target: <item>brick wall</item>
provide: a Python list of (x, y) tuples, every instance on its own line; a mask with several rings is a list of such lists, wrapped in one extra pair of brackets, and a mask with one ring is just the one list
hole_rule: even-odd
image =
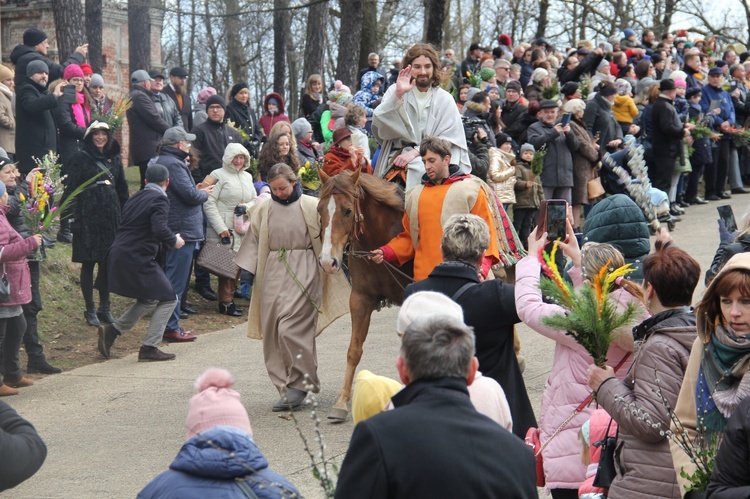
[[(123, 6), (105, 4), (103, 12), (103, 31), (102, 35), (103, 55), (103, 64), (102, 75), (104, 79), (107, 95), (114, 98), (129, 91), (129, 79), (130, 71), (128, 59), (128, 40), (127, 9)], [(54, 61), (60, 61), (57, 49), (51, 1), (43, 0), (22, 4), (6, 3), (0, 10), (0, 46), (2, 50), (2, 61), (11, 67), (10, 54), (15, 46), (21, 42), (24, 31), (30, 27), (42, 28), (49, 36), (50, 48), (47, 56)], [(151, 51), (152, 66), (162, 68), (161, 50), (161, 34), (162, 18), (160, 13), (152, 10)], [(128, 165), (129, 147), (127, 120), (116, 136), (122, 147), (122, 159), (124, 165)]]

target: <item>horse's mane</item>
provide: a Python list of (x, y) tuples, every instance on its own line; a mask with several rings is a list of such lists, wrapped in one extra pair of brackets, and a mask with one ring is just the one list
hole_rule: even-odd
[(380, 203), (390, 207), (399, 212), (403, 212), (404, 208), (404, 190), (398, 185), (384, 180), (369, 174), (360, 173), (358, 185), (355, 185), (351, 179), (353, 172), (349, 171), (344, 171), (330, 178), (330, 180), (323, 185), (320, 195), (321, 198), (328, 197), (336, 190), (354, 197), (362, 199), (364, 195), (370, 196)]

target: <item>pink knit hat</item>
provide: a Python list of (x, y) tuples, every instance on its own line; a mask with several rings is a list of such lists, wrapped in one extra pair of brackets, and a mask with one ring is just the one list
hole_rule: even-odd
[(340, 80), (336, 80), (334, 83), (334, 90), (338, 91), (339, 92), (345, 92), (349, 94), (351, 94), (352, 93), (349, 87), (343, 84), (344, 83)]
[(683, 79), (679, 78), (674, 80), (675, 84), (676, 87), (685, 88), (686, 88), (686, 81)]
[(187, 435), (188, 439), (202, 432), (215, 426), (231, 426), (243, 430), (252, 436), (253, 432), (247, 412), (240, 400), (240, 394), (232, 389), (234, 378), (227, 370), (219, 368), (208, 368), (196, 381), (194, 385), (198, 393), (191, 398), (186, 423)]
[(70, 79), (78, 77), (79, 78), (84, 78), (84, 74), (82, 69), (79, 65), (75, 64), (70, 64), (64, 69), (63, 79), (70, 82)]
[(208, 99), (212, 96), (217, 95), (217, 90), (212, 87), (208, 87), (203, 89), (198, 93), (197, 97), (197, 101), (202, 104), (205, 104)]

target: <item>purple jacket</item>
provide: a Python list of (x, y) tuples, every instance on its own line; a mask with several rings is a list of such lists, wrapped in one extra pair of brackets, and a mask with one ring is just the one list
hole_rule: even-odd
[[(558, 305), (543, 303), (539, 285), (541, 268), (536, 255), (525, 257), (517, 264), (515, 290), (516, 307), (520, 319), (532, 329), (556, 342), (551, 371), (547, 379), (538, 420), (542, 445), (587, 397), (591, 392), (587, 383), (587, 369), (594, 361), (583, 347), (564, 331), (553, 329), (542, 324), (542, 318), (563, 311)], [(586, 470), (581, 461), (578, 433), (584, 422), (588, 420), (595, 407), (590, 405), (572, 419), (564, 429), (548, 444), (543, 453), (546, 483), (549, 488), (578, 489), (586, 477)], [(607, 353), (608, 364), (614, 366), (625, 356), (626, 352), (617, 346), (612, 346)], [(610, 295), (619, 304), (623, 305), (634, 298), (624, 290), (617, 290)], [(575, 286), (582, 284), (581, 269), (573, 266), (568, 273)], [(619, 379), (623, 379), (629, 370), (633, 359), (628, 359), (616, 373)], [(636, 324), (648, 317), (648, 313), (641, 305)]]
[(10, 306), (27, 304), (32, 300), (30, 273), (26, 258), (28, 254), (38, 247), (36, 239), (32, 237), (23, 239), (11, 225), (6, 216), (10, 207), (3, 204), (0, 208), (0, 246), (3, 250), (0, 261), (5, 268), (11, 291), (10, 301), (0, 304), (2, 306)]

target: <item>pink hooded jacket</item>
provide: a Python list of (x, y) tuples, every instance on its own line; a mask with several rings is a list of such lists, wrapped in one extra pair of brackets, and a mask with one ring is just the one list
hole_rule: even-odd
[[(543, 445), (555, 431), (591, 393), (587, 383), (587, 369), (594, 361), (583, 347), (564, 331), (553, 329), (542, 324), (543, 317), (563, 312), (560, 306), (543, 302), (539, 285), (541, 268), (536, 255), (525, 256), (517, 265), (515, 291), (516, 307), (520, 319), (532, 329), (556, 342), (551, 371), (546, 383), (539, 418), (540, 438)], [(543, 453), (546, 484), (549, 489), (578, 489), (586, 476), (586, 469), (581, 462), (578, 432), (595, 408), (593, 403), (574, 417), (568, 424), (547, 446)], [(608, 365), (616, 366), (628, 352), (614, 345), (607, 352)], [(611, 294), (612, 299), (622, 306), (634, 298), (624, 290), (618, 289)], [(581, 268), (573, 267), (567, 272), (576, 287), (582, 283)], [(616, 373), (618, 379), (624, 379), (632, 362), (629, 358)], [(641, 304), (634, 323), (638, 324), (649, 315)]]

